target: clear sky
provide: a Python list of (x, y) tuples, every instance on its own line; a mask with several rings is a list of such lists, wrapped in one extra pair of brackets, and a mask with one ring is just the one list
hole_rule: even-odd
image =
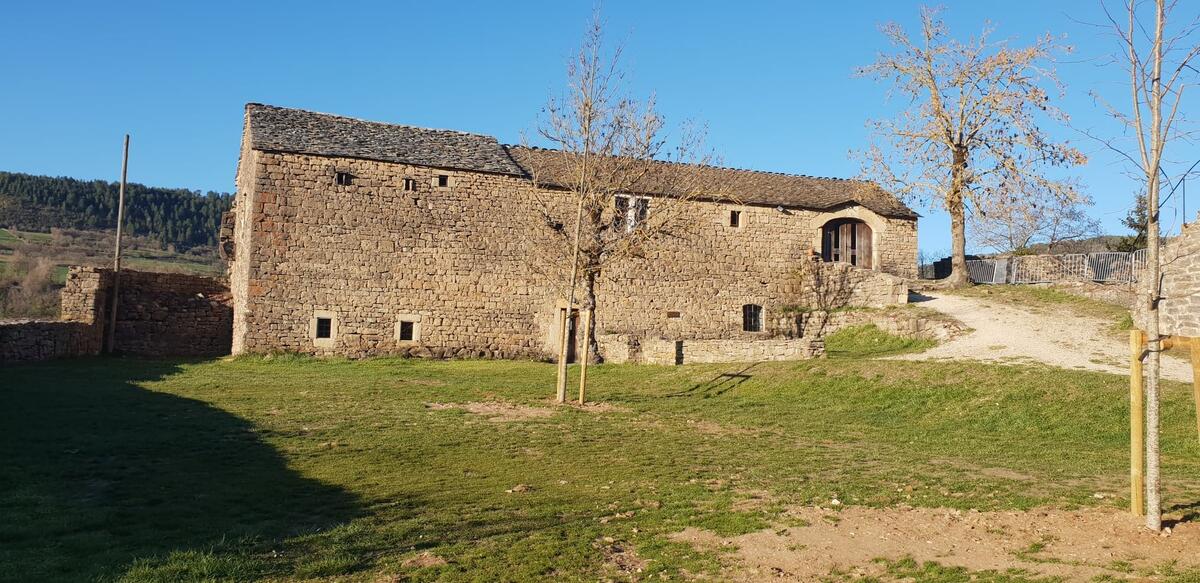
[[(562, 0), (538, 2), (18, 2), (5, 5), (5, 33), (0, 36), (0, 170), (117, 180), (122, 134), (132, 133), (130, 180), (154, 185), (232, 192), (244, 103), (254, 101), (398, 123), (485, 133), (514, 144), (533, 128), (547, 97), (564, 86), (566, 61), (578, 43), (594, 4)], [(775, 2), (654, 2), (609, 0), (602, 6), (609, 38), (625, 43), (625, 62), (635, 94), (655, 92), (668, 121), (698, 120), (709, 125), (709, 142), (730, 166), (823, 176), (852, 177), (859, 169), (847, 153), (868, 145), (867, 118), (888, 115), (898, 104), (885, 101), (886, 87), (852, 75), (888, 45), (876, 28), (885, 20), (913, 26), (921, 3), (905, 1)], [(1060, 103), (1080, 126), (1111, 135), (1121, 132), (1087, 93), (1096, 89), (1124, 106), (1127, 79), (1122, 68), (1104, 62), (1116, 40), (1086, 23), (1103, 21), (1098, 1), (979, 1), (946, 2), (944, 17), (956, 35), (975, 34), (990, 18), (998, 36), (1023, 42), (1045, 32), (1063, 35), (1076, 52), (1057, 66), (1069, 94)], [(1070, 129), (1054, 128), (1054, 133), (1084, 148), (1092, 162), (1078, 172), (1096, 202), (1094, 213), (1111, 233), (1123, 231), (1118, 222), (1132, 204), (1134, 185), (1114, 155)], [(920, 246), (929, 253), (949, 249), (948, 222), (942, 214), (921, 205)], [(1168, 226), (1178, 227), (1180, 196), (1174, 197), (1163, 216)], [(1200, 159), (1200, 148), (1176, 151), (1177, 159)], [(1187, 211), (1193, 218), (1200, 207), (1200, 182)]]

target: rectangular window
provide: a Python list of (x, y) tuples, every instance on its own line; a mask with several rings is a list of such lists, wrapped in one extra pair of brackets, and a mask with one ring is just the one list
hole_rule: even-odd
[(762, 306), (753, 304), (743, 305), (743, 331), (750, 332), (761, 332), (763, 327), (762, 314)]
[(348, 186), (352, 184), (354, 177), (350, 173), (346, 172), (336, 172), (335, 177), (335, 181), (337, 185), (344, 186)]
[(729, 217), (729, 226), (732, 227), (737, 228), (741, 226), (741, 210), (731, 210)]
[(631, 231), (648, 218), (649, 198), (618, 195), (614, 200), (613, 229), (618, 230)]
[(416, 180), (413, 178), (407, 177), (403, 179), (403, 191), (416, 191)]
[(665, 316), (669, 319), (676, 319), (681, 318), (681, 312), (677, 311), (667, 311)]
[(332, 318), (318, 317), (316, 320), (316, 326), (315, 337), (318, 339), (330, 339), (332, 336)]
[(450, 179), (449, 175), (443, 174), (438, 174), (437, 177), (437, 186), (440, 188), (448, 188)]
[(404, 341), (414, 341), (414, 322), (408, 321), (400, 321), (399, 340)]
[(421, 314), (397, 314), (394, 337), (396, 341), (403, 343), (420, 343), (422, 334)]

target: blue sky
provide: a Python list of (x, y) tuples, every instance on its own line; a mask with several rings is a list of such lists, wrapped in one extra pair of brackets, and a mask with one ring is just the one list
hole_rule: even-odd
[[(6, 33), (0, 36), (0, 66), (6, 80), (0, 95), (0, 169), (84, 178), (118, 178), (122, 134), (132, 133), (130, 180), (155, 185), (232, 192), (244, 103), (254, 101), (399, 123), (486, 133), (513, 144), (533, 128), (547, 97), (564, 86), (566, 61), (576, 47), (593, 6), (592, 2), (211, 2), (13, 3), (5, 7)], [(608, 0), (603, 7), (609, 38), (625, 43), (625, 62), (635, 94), (655, 93), (669, 121), (697, 120), (708, 124), (710, 143), (731, 166), (824, 176), (851, 177), (859, 170), (847, 152), (868, 145), (867, 118), (888, 115), (898, 104), (885, 102), (886, 87), (852, 75), (855, 67), (871, 62), (877, 51), (889, 48), (876, 27), (886, 21), (915, 24), (919, 2), (643, 2)], [(1115, 40), (1085, 23), (1103, 20), (1097, 1), (1006, 1), (947, 2), (944, 17), (954, 33), (966, 36), (992, 20), (998, 36), (1022, 42), (1046, 32), (1063, 35), (1076, 51), (1057, 66), (1069, 94), (1060, 104), (1078, 125), (1106, 135), (1121, 133), (1087, 93), (1095, 89), (1124, 105), (1126, 77), (1119, 66), (1104, 64)], [(1093, 212), (1115, 233), (1136, 189), (1116, 157), (1070, 129), (1054, 127), (1052, 132), (1081, 146), (1092, 159), (1078, 174), (1097, 203)], [(920, 246), (930, 252), (949, 249), (948, 222), (940, 212), (917, 206), (926, 217), (920, 222)], [(1168, 226), (1179, 225), (1178, 195), (1163, 215)], [(1178, 159), (1200, 159), (1195, 147), (1176, 151)], [(1188, 215), (1200, 208), (1200, 185), (1196, 186)]]

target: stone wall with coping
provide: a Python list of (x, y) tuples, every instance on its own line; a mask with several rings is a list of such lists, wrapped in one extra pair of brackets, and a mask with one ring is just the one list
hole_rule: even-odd
[[(353, 159), (243, 149), (239, 167), (230, 277), (235, 306), (233, 353), (283, 351), (356, 357), (385, 354), (452, 357), (551, 358), (558, 336), (556, 312), (565, 302), (552, 277), (538, 270), (533, 246), (554, 244), (536, 218), (546, 199), (565, 223), (574, 214), (567, 194), (538, 190), (525, 178)], [(795, 264), (810, 257), (815, 233), (833, 214), (701, 201), (684, 202), (690, 228), (678, 236), (651, 242), (645, 249), (646, 258), (617, 263), (599, 276), (596, 333), (690, 340), (762, 340), (776, 332), (742, 333), (742, 305), (763, 305), (765, 323), (783, 306)], [(916, 273), (915, 222), (875, 217), (881, 266), (903, 275)], [(336, 337), (319, 343), (313, 335), (318, 312), (332, 314)], [(419, 318), (420, 337), (410, 342), (397, 339), (400, 318)], [(888, 280), (890, 302), (904, 302), (894, 277)], [(352, 185), (337, 185), (333, 179), (337, 171), (353, 175)], [(741, 226), (729, 227), (729, 209), (742, 210)], [(449, 187), (437, 187), (437, 175), (448, 175)], [(405, 190), (406, 178), (416, 189)]]

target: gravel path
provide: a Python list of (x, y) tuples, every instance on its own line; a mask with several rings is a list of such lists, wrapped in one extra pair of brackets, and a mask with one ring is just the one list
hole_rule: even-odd
[[(892, 357), (907, 360), (954, 360), (965, 359), (1006, 363), (1039, 362), (1058, 367), (1128, 375), (1128, 343), (1109, 331), (1110, 322), (1078, 316), (1065, 311), (1037, 311), (999, 303), (947, 294), (935, 296), (919, 304), (953, 316), (974, 331), (939, 345), (925, 352)], [(1184, 382), (1192, 382), (1191, 364), (1168, 353), (1163, 360), (1163, 378)]]

